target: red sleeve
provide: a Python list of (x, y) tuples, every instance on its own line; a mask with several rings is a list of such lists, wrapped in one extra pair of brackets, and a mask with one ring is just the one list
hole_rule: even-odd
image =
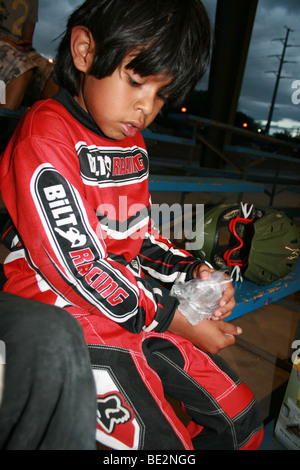
[(177, 304), (175, 299), (165, 298), (145, 281), (138, 278), (126, 267), (110, 258), (94, 210), (85, 198), (84, 187), (74, 155), (74, 150), (56, 139), (46, 139), (31, 135), (14, 146), (10, 144), (5, 152), (1, 166), (2, 185), (1, 190), (4, 202), (28, 254), (31, 266), (57, 292), (70, 303), (95, 314), (104, 315), (114, 321), (120, 323), (130, 331), (136, 333), (146, 328), (161, 331), (166, 329), (171, 321)]

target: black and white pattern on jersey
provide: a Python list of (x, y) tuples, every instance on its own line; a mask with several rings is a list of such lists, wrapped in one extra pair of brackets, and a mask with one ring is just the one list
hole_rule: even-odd
[[(115, 239), (121, 240), (125, 240), (140, 229), (144, 227), (147, 228), (149, 223), (150, 206), (144, 207), (140, 210), (139, 210), (132, 216), (122, 222), (116, 220), (114, 216), (115, 214), (114, 208), (112, 206), (112, 214), (104, 214), (100, 212), (101, 206), (99, 206), (96, 212), (99, 222), (101, 226), (101, 230), (107, 234)], [(107, 205), (105, 205), (105, 209), (107, 209)], [(120, 199), (123, 197), (121, 195)]]
[(111, 266), (106, 256), (105, 249), (90, 226), (83, 204), (77, 191), (49, 164), (39, 166), (33, 177), (31, 183), (31, 191), (50, 244), (48, 256), (55, 265), (60, 274), (73, 289), (93, 305), (97, 306), (102, 313), (117, 322), (122, 323), (126, 322), (137, 313), (138, 301), (138, 289), (134, 287), (122, 273)]
[(84, 142), (78, 142), (75, 147), (77, 152), (80, 164), (81, 176), (86, 185), (98, 185), (102, 188), (114, 185), (125, 185), (132, 184), (143, 181), (148, 177), (149, 165), (148, 156), (145, 150), (136, 146), (127, 148), (117, 147), (107, 147), (101, 146), (101, 148), (94, 145), (89, 146)]

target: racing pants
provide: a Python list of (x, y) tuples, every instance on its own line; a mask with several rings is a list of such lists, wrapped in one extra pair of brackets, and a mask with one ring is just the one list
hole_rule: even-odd
[[(94, 315), (77, 317), (82, 325), (88, 345), (97, 389), (97, 440), (110, 449), (125, 450), (135, 449), (144, 450), (219, 450), (258, 449), (263, 439), (263, 427), (255, 396), (221, 357), (204, 353), (188, 341), (170, 333), (151, 333), (132, 334), (117, 324)], [(179, 401), (187, 419), (186, 423), (176, 415), (166, 396)]]

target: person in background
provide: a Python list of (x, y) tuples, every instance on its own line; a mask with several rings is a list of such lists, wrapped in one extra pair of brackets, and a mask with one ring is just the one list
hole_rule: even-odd
[(59, 90), (51, 76), (54, 65), (47, 59), (34, 50), (32, 46), (34, 32), (36, 23), (38, 20), (38, 0), (0, 0), (0, 80), (6, 84), (5, 97), (0, 107), (13, 110), (17, 110), (23, 102), (26, 95), (26, 104), (30, 105), (37, 100), (47, 98), (52, 96)]
[(95, 385), (88, 352), (80, 324), (68, 313), (57, 307), (0, 292), (0, 450), (96, 450), (96, 398)]

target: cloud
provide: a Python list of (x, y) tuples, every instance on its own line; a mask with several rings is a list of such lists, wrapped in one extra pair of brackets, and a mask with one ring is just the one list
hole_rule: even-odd
[(58, 0), (54, 1), (44, 0), (39, 0), (39, 20), (36, 26), (33, 45), (42, 54), (49, 58), (53, 58), (59, 43), (59, 37), (64, 31), (68, 17), (75, 8), (82, 3), (82, 0)]

